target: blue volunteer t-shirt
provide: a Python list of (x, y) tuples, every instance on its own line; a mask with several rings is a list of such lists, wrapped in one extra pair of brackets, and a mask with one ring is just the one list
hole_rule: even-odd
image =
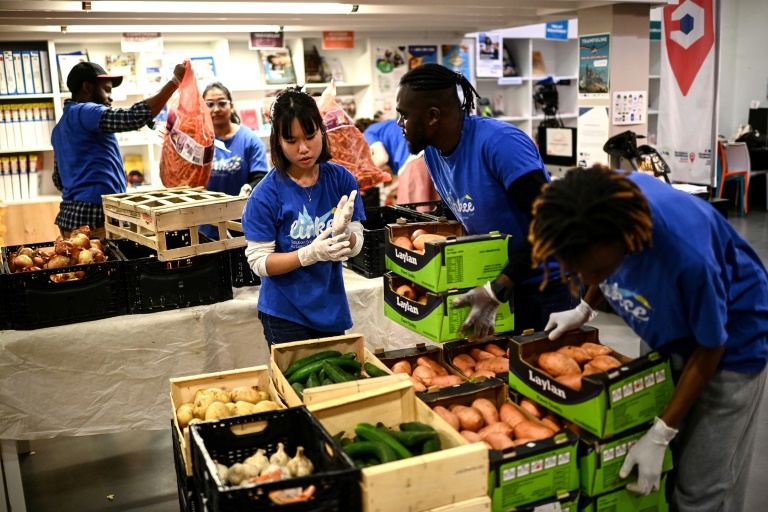
[(395, 120), (388, 120), (375, 123), (369, 126), (363, 134), (370, 147), (376, 142), (382, 143), (389, 156), (387, 164), (395, 175), (398, 174), (400, 167), (402, 167), (410, 155), (406, 139), (404, 137), (401, 129)]
[(63, 115), (54, 128), (52, 134), (52, 144), (63, 185), (63, 200), (98, 204), (102, 202), (101, 195), (126, 192), (127, 182), (118, 141), (114, 133), (103, 133), (98, 126), (102, 115), (107, 110), (106, 106), (88, 102), (84, 103), (68, 102), (64, 105)]
[[(526, 216), (508, 196), (507, 190), (513, 182), (525, 174), (538, 170), (544, 171), (548, 181), (550, 180), (544, 164), (535, 145), (528, 135), (515, 126), (491, 118), (467, 116), (464, 120), (460, 143), (449, 156), (445, 157), (435, 147), (427, 146), (424, 155), (429, 172), (438, 192), (464, 227), (468, 234), (486, 234), (492, 231), (498, 231), (512, 236), (511, 244), (516, 249), (528, 235), (529, 222)], [(559, 279), (559, 269), (557, 263), (549, 263), (549, 280), (553, 282)], [(526, 280), (524, 284), (541, 282), (543, 274), (541, 269), (534, 276)]]
[[(332, 226), (333, 212), (341, 197), (359, 188), (353, 175), (342, 166), (329, 162), (321, 164), (318, 181), (313, 187), (303, 188), (288, 177), (283, 177), (273, 169), (259, 184), (253, 192), (244, 209), (242, 222), (247, 241), (266, 242), (276, 241), (275, 252), (284, 253), (295, 251), (309, 244), (328, 227)], [(262, 278), (258, 309), (264, 313), (295, 322), (322, 331), (343, 331), (352, 327), (352, 321), (343, 281), (341, 262), (319, 262), (284, 274)], [(365, 221), (364, 208), (358, 191), (352, 221)], [(308, 193), (312, 196), (309, 202)]]
[(744, 373), (756, 373), (764, 368), (768, 359), (768, 277), (759, 256), (720, 214), (703, 200), (677, 190), (662, 181), (640, 173), (632, 173), (627, 177), (639, 186), (649, 203), (653, 225), (651, 246), (626, 257), (618, 270), (600, 285), (603, 294), (629, 326), (654, 349), (689, 357), (698, 345), (714, 348), (726, 343), (726, 349), (720, 364), (721, 369)]

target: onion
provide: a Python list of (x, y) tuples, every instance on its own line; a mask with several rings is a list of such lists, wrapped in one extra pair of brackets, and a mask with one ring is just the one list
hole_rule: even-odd
[(47, 268), (59, 268), (69, 266), (70, 262), (70, 258), (64, 255), (56, 255), (50, 259), (47, 265)]
[(86, 234), (82, 233), (78, 233), (78, 234), (70, 238), (71, 241), (74, 246), (82, 249), (86, 249), (90, 248), (90, 240)]
[(65, 254), (74, 247), (73, 243), (68, 240), (57, 240), (55, 243), (55, 250), (56, 254), (61, 255)]
[(73, 279), (82, 279), (85, 275), (85, 271), (77, 271), (72, 275), (74, 275)]
[(34, 263), (31, 257), (27, 255), (23, 254), (19, 254), (14, 260), (15, 267), (18, 269), (24, 269), (22, 268), (32, 267)]
[(102, 242), (98, 239), (90, 239), (91, 248), (95, 248), (103, 252), (104, 252), (104, 248)]
[(31, 258), (34, 256), (34, 252), (31, 248), (27, 247), (21, 247), (18, 251), (18, 255), (22, 255), (27, 256)]
[(45, 261), (42, 257), (38, 256), (34, 256), (32, 259), (34, 263), (34, 265), (41, 268), (44, 266), (45, 262)]
[(94, 259), (94, 254), (89, 250), (83, 250), (79, 252), (78, 259), (78, 264), (88, 264), (93, 263)]
[(96, 248), (92, 247), (88, 250), (93, 254), (93, 261), (96, 262), (101, 262), (105, 261), (105, 257), (103, 252)]
[(85, 225), (72, 231), (71, 235), (72, 237), (77, 234), (81, 234), (80, 233), (84, 234), (88, 237), (90, 237), (90, 233), (91, 231), (89, 227), (90, 226)]

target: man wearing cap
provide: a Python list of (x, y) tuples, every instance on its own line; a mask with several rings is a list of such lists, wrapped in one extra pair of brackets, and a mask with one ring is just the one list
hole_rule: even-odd
[(182, 63), (175, 66), (173, 79), (164, 85), (158, 93), (127, 108), (111, 108), (111, 91), (122, 83), (124, 77), (108, 75), (100, 65), (92, 62), (81, 62), (72, 69), (67, 78), (67, 86), (72, 93), (72, 99), (65, 100), (63, 115), (52, 132), (52, 145), (54, 149), (54, 184), (63, 194), (60, 210), (55, 222), (64, 238), (68, 238), (72, 230), (83, 225), (89, 225), (93, 237), (105, 237), (104, 218), (101, 196), (105, 194), (124, 193), (127, 183), (120, 150), (115, 133), (137, 130), (146, 125), (158, 115), (177, 88), (185, 73), (185, 67)]

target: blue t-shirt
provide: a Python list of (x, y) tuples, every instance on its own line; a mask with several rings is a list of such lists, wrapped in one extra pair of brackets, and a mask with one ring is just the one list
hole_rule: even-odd
[[(289, 177), (283, 177), (273, 169), (258, 185), (249, 199), (243, 213), (242, 223), (246, 239), (250, 241), (263, 242), (275, 241), (275, 253), (285, 253), (295, 251), (310, 244), (319, 234), (332, 225), (333, 211), (341, 197), (359, 188), (353, 175), (342, 166), (329, 162), (321, 164), (318, 182), (312, 187), (304, 188), (297, 184)], [(340, 262), (319, 262), (284, 274), (262, 278), (258, 309), (264, 313), (288, 320), (322, 331), (343, 331), (353, 326), (342, 276), (342, 266)], [(358, 191), (352, 221), (365, 221), (364, 208)]]
[(631, 173), (628, 178), (638, 185), (648, 201), (652, 216), (652, 245), (639, 252), (628, 254), (617, 271), (600, 285), (603, 295), (634, 331), (654, 349), (689, 357), (698, 345), (714, 348), (727, 344), (719, 368), (742, 373), (754, 373), (762, 370), (768, 360), (768, 277), (759, 256), (720, 214), (703, 200), (679, 191), (655, 178), (639, 173)]
[[(486, 234), (494, 230), (511, 235), (512, 247), (517, 248), (528, 235), (529, 219), (508, 196), (507, 190), (513, 182), (525, 174), (542, 169), (549, 182), (550, 178), (537, 149), (531, 138), (517, 127), (491, 118), (466, 116), (464, 122), (460, 141), (456, 149), (446, 158), (434, 147), (428, 146), (424, 152), (425, 162), (437, 190), (469, 234)], [(550, 282), (559, 279), (559, 269), (556, 263), (550, 263)], [(543, 274), (541, 268), (534, 276), (526, 280), (524, 284), (541, 282)]]
[[(243, 185), (249, 182), (249, 174), (253, 172), (268, 172), (268, 167), (265, 148), (262, 142), (253, 131), (241, 125), (232, 137), (227, 139), (215, 138), (224, 144), (228, 151), (216, 147), (209, 181), (206, 188), (211, 191), (222, 192), (234, 196), (238, 196)], [(218, 228), (211, 225), (198, 226), (201, 232), (213, 239), (218, 239)]]
[(388, 120), (375, 123), (369, 126), (363, 134), (370, 147), (377, 142), (381, 142), (390, 157), (387, 164), (395, 175), (410, 156), (410, 152), (408, 148), (407, 142), (403, 135), (402, 130), (398, 125), (396, 120)]
[(63, 115), (52, 131), (52, 144), (63, 186), (63, 200), (97, 204), (102, 204), (101, 194), (125, 193), (127, 183), (120, 150), (115, 133), (105, 133), (99, 127), (101, 116), (107, 110), (106, 106), (88, 102), (84, 103), (68, 102), (64, 106)]

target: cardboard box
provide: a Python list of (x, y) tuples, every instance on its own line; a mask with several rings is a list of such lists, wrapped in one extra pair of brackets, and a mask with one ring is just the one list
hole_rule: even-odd
[(282, 407), (284, 405), (270, 379), (267, 366), (259, 366), (242, 369), (190, 376), (170, 379), (170, 394), (172, 410), (173, 424), (181, 446), (181, 451), (187, 476), (193, 476), (189, 428), (180, 429), (176, 415), (176, 410), (181, 404), (194, 401), (194, 395), (199, 389), (218, 388), (231, 391), (234, 387), (245, 386), (257, 386), (259, 390), (268, 392), (272, 400)]
[[(462, 224), (455, 221), (439, 222), (396, 224), (388, 224), (385, 250), (386, 268), (434, 292), (444, 292), (450, 289), (473, 288), (497, 277), (508, 264), (508, 246), (511, 236), (495, 232), (485, 235), (465, 235)], [(400, 236), (410, 237), (416, 229), (423, 229), (430, 233), (443, 235), (448, 238), (425, 244), (424, 254), (396, 246), (391, 242)]]
[(576, 512), (578, 507), (579, 497), (579, 491), (573, 491), (573, 492), (563, 495), (555, 499), (550, 499), (514, 508), (514, 512), (546, 512), (550, 511), (567, 512)]
[[(495, 337), (497, 338), (487, 339), (477, 341), (461, 340), (443, 344), (443, 355), (446, 365), (452, 368), (461, 375), (465, 375), (453, 363), (454, 358), (461, 354), (468, 354), (474, 347), (482, 350), (485, 345), (492, 343), (507, 352), (509, 344), (509, 337)], [(495, 377), (507, 383), (509, 376), (509, 371), (501, 373), (497, 373)]]
[(272, 376), (275, 386), (285, 402), (289, 407), (293, 407), (322, 401), (362, 391), (371, 387), (377, 387), (394, 381), (388, 377), (362, 379), (355, 382), (341, 383), (313, 388), (305, 393), (303, 402), (288, 382), (282, 372), (295, 361), (319, 352), (329, 350), (336, 350), (344, 354), (350, 352), (356, 352), (355, 360), (361, 363), (369, 362), (386, 372), (391, 374), (388, 368), (380, 363), (376, 357), (364, 347), (364, 337), (358, 333), (312, 340), (272, 345), (271, 362)]
[[(579, 472), (577, 464), (578, 436), (568, 429), (563, 429), (552, 438), (530, 443), (505, 450), (489, 450), (489, 493), (493, 501), (492, 510), (501, 512), (538, 502), (555, 499), (579, 490)], [(496, 404), (497, 408), (505, 403), (509, 403), (522, 412), (530, 421), (538, 422), (530, 414), (509, 400), (507, 386), (497, 379), (490, 379), (475, 386), (451, 389), (452, 393), (429, 403), (430, 407), (440, 406), (447, 407), (457, 404), (469, 406), (475, 399), (485, 398)]]
[[(458, 306), (452, 306), (452, 299), (468, 291), (468, 289), (458, 290), (450, 290), (446, 292), (438, 293), (427, 292), (427, 300), (425, 304), (410, 300), (398, 295), (395, 291), (399, 286), (411, 282), (390, 272), (384, 275), (384, 300), (385, 316), (403, 326), (436, 342), (454, 341), (465, 337), (470, 333), (460, 334), (459, 329), (471, 310), (470, 305)], [(507, 332), (514, 329), (514, 315), (510, 308), (512, 303), (506, 303), (499, 307), (496, 318), (496, 332)]]
[[(647, 431), (651, 426), (647, 424), (639, 428), (602, 440), (588, 433), (580, 434), (579, 459), (581, 490), (586, 496), (598, 496), (616, 490), (637, 479), (637, 466), (633, 469), (631, 474), (625, 479), (619, 478), (619, 472), (629, 450)], [(662, 473), (671, 470), (673, 463), (671, 450), (667, 446), (662, 467)]]
[(579, 512), (669, 512), (669, 506), (665, 493), (667, 476), (665, 473), (661, 478), (660, 489), (646, 496), (642, 496), (627, 490), (623, 488), (601, 496), (595, 497), (582, 496), (579, 502)]
[[(417, 360), (421, 357), (426, 357), (434, 361), (445, 369), (451, 375), (459, 376), (466, 384), (471, 380), (459, 372), (453, 367), (447, 364), (443, 357), (443, 352), (440, 347), (432, 346), (427, 346), (423, 343), (419, 343), (415, 347), (388, 351), (381, 349), (377, 349), (373, 352), (378, 361), (390, 370), (399, 361), (406, 360), (411, 364), (412, 368), (416, 368), (417, 364)], [(432, 386), (423, 392), (417, 392), (417, 397), (426, 402), (430, 401), (434, 397), (439, 396), (441, 389), (437, 386)]]
[(510, 357), (509, 385), (512, 390), (532, 399), (561, 416), (600, 438), (605, 438), (646, 423), (662, 413), (674, 390), (669, 359), (656, 352), (633, 360), (614, 351), (611, 355), (622, 363), (621, 367), (608, 372), (591, 375), (582, 379), (582, 389), (578, 391), (563, 385), (531, 363), (540, 353), (554, 351), (565, 345), (579, 345), (585, 342), (599, 343), (597, 328), (583, 327), (578, 330), (566, 333), (556, 340), (549, 340), (545, 332), (511, 338), (509, 353)]
[(437, 452), (364, 468), (361, 472), (363, 510), (369, 512), (383, 512), (397, 510), (427, 510), (486, 496), (488, 488), (488, 452), (482, 444), (470, 444), (456, 431), (416, 397), (414, 389), (410, 382), (405, 381), (309, 406), (308, 408), (332, 436), (341, 431), (353, 433), (355, 425), (362, 422), (374, 424), (381, 422), (387, 427), (397, 427), (404, 422), (418, 421), (431, 426), (438, 432), (443, 449)]

